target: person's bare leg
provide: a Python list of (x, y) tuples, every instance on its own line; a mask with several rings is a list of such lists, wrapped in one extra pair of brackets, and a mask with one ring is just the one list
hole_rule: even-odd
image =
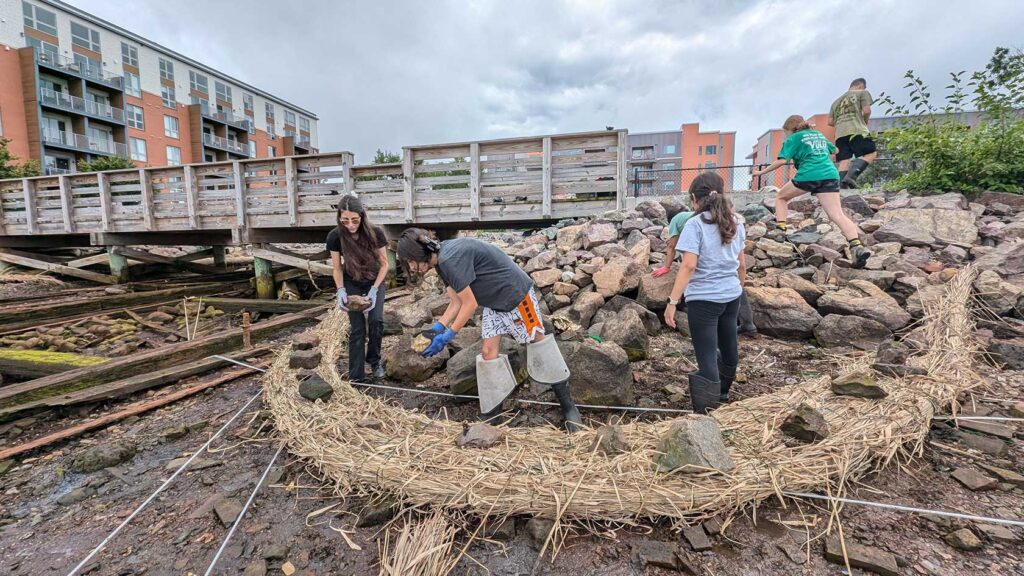
[(498, 357), (500, 349), (500, 342), (502, 337), (501, 335), (483, 339), (481, 355), (484, 360), (493, 360)]
[(817, 194), (820, 205), (830, 220), (839, 226), (844, 236), (847, 240), (851, 240), (859, 238), (859, 229), (855, 223), (846, 215), (841, 206), (841, 198), (839, 192), (830, 192)]
[(775, 212), (776, 222), (786, 222), (788, 215), (788, 203), (793, 200), (805, 194), (806, 192), (797, 188), (790, 180), (779, 191), (776, 198)]

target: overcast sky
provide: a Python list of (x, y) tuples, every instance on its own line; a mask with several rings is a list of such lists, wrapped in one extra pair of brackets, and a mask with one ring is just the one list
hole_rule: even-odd
[(1024, 4), (1019, 0), (976, 0), (952, 3), (921, 0), (690, 1), (632, 0), (609, 2), (592, 0), (343, 2), (327, 0), (69, 0), (81, 8), (312, 111), (319, 115), (319, 145), (323, 151), (351, 150), (359, 163), (368, 163), (377, 147), (395, 150), (408, 145), (602, 129), (608, 125), (640, 132), (677, 129), (681, 123), (699, 121), (705, 130), (738, 131), (736, 160), (741, 163), (759, 134), (782, 123), (787, 115), (823, 113), (854, 77), (865, 76), (873, 93), (901, 91), (904, 71), (913, 68), (938, 89), (946, 85), (949, 71), (982, 68), (996, 46), (1024, 46)]

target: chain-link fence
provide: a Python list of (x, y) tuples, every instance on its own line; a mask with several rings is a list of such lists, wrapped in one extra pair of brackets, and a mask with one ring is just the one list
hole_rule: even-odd
[[(754, 169), (763, 169), (766, 165), (743, 165), (691, 168), (661, 169), (650, 169), (634, 168), (630, 175), (630, 185), (634, 197), (649, 196), (664, 196), (685, 193), (693, 180), (701, 173), (712, 172), (719, 174), (725, 182), (726, 190), (731, 192), (744, 191), (757, 191), (769, 186), (780, 188), (796, 174), (796, 168), (791, 164), (785, 165), (774, 171), (758, 176), (753, 175)], [(861, 186), (882, 187), (896, 179), (912, 167), (884, 158), (877, 158), (859, 180)]]

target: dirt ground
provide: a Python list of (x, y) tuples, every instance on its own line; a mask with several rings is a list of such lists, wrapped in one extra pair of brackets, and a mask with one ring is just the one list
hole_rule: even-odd
[[(258, 377), (248, 377), (30, 455), (0, 476), (0, 573), (16, 575), (66, 574), (172, 474), (171, 460), (191, 455), (258, 390)], [(170, 575), (203, 574), (228, 531), (216, 510), (245, 503), (277, 447), (258, 400), (184, 473), (159, 496), (82, 571), (94, 575)], [(364, 503), (334, 494), (284, 451), (216, 567), (213, 574), (281, 574), (286, 561), (300, 574), (377, 574), (379, 527), (356, 528), (354, 514)], [(943, 425), (936, 425), (922, 456), (868, 477), (848, 495), (869, 500), (1020, 520), (1024, 517), (1024, 487), (1005, 484), (992, 491), (970, 492), (949, 475), (957, 467), (982, 463), (1024, 472), (1024, 445), (1021, 425), (1002, 458), (968, 451)], [(846, 568), (825, 561), (819, 536), (829, 522), (829, 511), (816, 502), (789, 500), (784, 508), (773, 500), (734, 518), (709, 552), (688, 552), (692, 565), (702, 573), (720, 575), (842, 574)], [(538, 560), (538, 546), (523, 518), (484, 541), (472, 542), (454, 573), (464, 575), (612, 575), (673, 573), (661, 568), (641, 566), (635, 550), (653, 541), (689, 546), (681, 536), (665, 527), (623, 528), (606, 534), (569, 536), (557, 557)], [(840, 513), (845, 539), (895, 553), (903, 574), (1024, 574), (1024, 529), (1012, 528), (1016, 541), (998, 541), (984, 536), (984, 549), (970, 553), (953, 548), (942, 539), (951, 531), (973, 524), (848, 505)], [(741, 339), (741, 369), (748, 381), (735, 386), (736, 399), (764, 393), (810, 375), (830, 372), (828, 357), (820, 348), (759, 337)], [(665, 385), (684, 385), (692, 350), (684, 338), (674, 332), (653, 338), (651, 359), (633, 364), (638, 406), (687, 408), (670, 403)], [(43, 415), (0, 428), (0, 450), (112, 410), (114, 404)], [(71, 462), (90, 447), (131, 442), (137, 453), (123, 464), (89, 473), (70, 472)], [(435, 416), (470, 421), (477, 417), (476, 406), (431, 396), (388, 393), (396, 402)], [(974, 397), (1023, 400), (1024, 374), (990, 371), (989, 387)], [(556, 410), (521, 405), (513, 426), (531, 426), (558, 419)], [(527, 386), (515, 393), (518, 398), (551, 398)], [(421, 386), (425, 389), (447, 390), (442, 374)], [(128, 400), (160, 396), (189, 383), (184, 382)], [(612, 414), (587, 410), (585, 417), (604, 423)], [(999, 409), (998, 404), (978, 402), (979, 408)], [(69, 496), (77, 488), (82, 500)]]

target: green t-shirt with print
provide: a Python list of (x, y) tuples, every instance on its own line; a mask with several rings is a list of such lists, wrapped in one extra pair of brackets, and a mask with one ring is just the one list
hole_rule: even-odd
[(868, 136), (870, 131), (863, 113), (863, 108), (872, 104), (873, 100), (868, 90), (850, 90), (835, 100), (831, 107), (830, 112), (835, 128), (836, 139), (846, 136)]
[(781, 159), (792, 160), (798, 171), (792, 180), (796, 181), (839, 180), (838, 170), (832, 161), (830, 156), (838, 150), (822, 133), (815, 130), (802, 130), (794, 133), (785, 140), (778, 156)]
[(676, 237), (680, 235), (684, 225), (695, 213), (691, 211), (684, 211), (676, 214), (671, 220), (669, 226), (669, 237)]

